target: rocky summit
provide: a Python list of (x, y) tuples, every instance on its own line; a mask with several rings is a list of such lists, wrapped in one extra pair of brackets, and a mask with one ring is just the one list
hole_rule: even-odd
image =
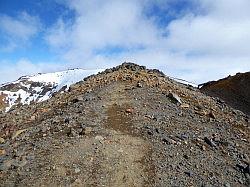
[(78, 83), (71, 85), (67, 92), (54, 94), (50, 99), (42, 102), (16, 107), (12, 110), (0, 114), (0, 186), (108, 186), (112, 187), (145, 186), (160, 186), (164, 187), (173, 186), (198, 186), (202, 187), (217, 186), (233, 187), (250, 185), (249, 150), (249, 116), (227, 105), (219, 99), (205, 95), (197, 88), (176, 82), (157, 70), (152, 70), (130, 63), (125, 63), (116, 67), (86, 78)]

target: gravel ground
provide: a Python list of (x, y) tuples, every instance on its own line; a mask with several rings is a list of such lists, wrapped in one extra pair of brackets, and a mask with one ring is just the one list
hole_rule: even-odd
[(105, 71), (95, 76), (91, 76), (72, 86), (68, 93), (59, 93), (49, 100), (44, 102), (27, 106), (20, 106), (8, 113), (0, 113), (0, 186), (109, 186), (113, 187), (128, 186), (181, 186), (199, 186), (203, 187), (218, 186), (250, 186), (249, 152), (249, 117), (241, 112), (233, 109), (218, 99), (206, 96), (197, 89), (190, 86), (183, 85), (170, 79), (157, 70), (148, 70), (144, 67), (128, 63), (119, 66)]

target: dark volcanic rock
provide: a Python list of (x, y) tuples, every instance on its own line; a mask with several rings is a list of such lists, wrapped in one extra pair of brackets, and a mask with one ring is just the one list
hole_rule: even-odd
[(214, 97), (218, 97), (225, 101), (228, 104), (235, 108), (244, 112), (249, 115), (250, 115), (250, 72), (246, 72), (248, 73), (239, 73), (234, 76), (230, 76), (226, 78), (216, 81), (209, 82), (201, 85), (203, 86), (200, 89), (202, 92)]

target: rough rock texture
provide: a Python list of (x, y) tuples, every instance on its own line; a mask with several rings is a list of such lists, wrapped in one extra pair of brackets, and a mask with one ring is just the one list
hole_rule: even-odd
[[(19, 81), (21, 82), (16, 82), (7, 84), (0, 87), (0, 111), (4, 111), (9, 110), (14, 106), (18, 106), (24, 104), (29, 104), (33, 102), (37, 102), (40, 98), (44, 97), (47, 93), (51, 93), (52, 95), (52, 90), (56, 88), (55, 87), (52, 83), (46, 84), (48, 83), (33, 82), (26, 79), (23, 79)], [(35, 88), (39, 88), (39, 90), (37, 89)]]
[(242, 111), (247, 114), (250, 115), (250, 72), (246, 72), (248, 73), (239, 73), (234, 76), (230, 76), (226, 78), (216, 81), (209, 82), (204, 84), (201, 88), (201, 91), (209, 95), (214, 97), (218, 97), (224, 101), (228, 104), (237, 109)]
[[(125, 186), (221, 186), (246, 186), (250, 185), (249, 166), (249, 117), (214, 98), (205, 95), (195, 88), (178, 83), (170, 79), (157, 70), (148, 70), (144, 67), (129, 63), (125, 63), (115, 68), (107, 70), (97, 75), (88, 77), (83, 81), (73, 85), (68, 93), (58, 94), (44, 102), (15, 109), (7, 113), (0, 114), (0, 136), (2, 140), (0, 146), (0, 186)], [(181, 103), (173, 101), (169, 96), (170, 92), (181, 99)]]

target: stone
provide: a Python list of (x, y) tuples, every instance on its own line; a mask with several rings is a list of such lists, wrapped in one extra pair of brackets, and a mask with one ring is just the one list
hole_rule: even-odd
[(80, 101), (79, 100), (78, 98), (75, 98), (71, 100), (72, 103), (76, 103)]
[(33, 117), (32, 115), (30, 119), (33, 121), (37, 120), (36, 119), (36, 116), (34, 114)]
[(124, 152), (122, 148), (121, 147), (118, 151), (119, 153), (123, 153)]
[(24, 160), (14, 160), (12, 164), (13, 166), (18, 167), (22, 167), (26, 165), (27, 164), (27, 160), (23, 159)]
[(6, 151), (4, 149), (0, 149), (0, 156), (2, 156), (6, 154)]
[(162, 139), (163, 143), (171, 145), (169, 144), (176, 144), (176, 141), (170, 138), (166, 137)]
[(240, 164), (236, 164), (236, 166), (242, 173), (250, 175), (250, 167), (248, 163), (247, 164), (246, 168), (245, 166)]
[(104, 137), (99, 135), (98, 135), (94, 138), (99, 141), (103, 141), (104, 139)]
[(26, 131), (28, 129), (21, 129), (23, 130), (18, 130), (13, 134), (12, 139), (14, 139), (22, 133)]
[(83, 101), (83, 99), (84, 101), (83, 96), (78, 96), (77, 99), (79, 101)]
[(178, 94), (172, 93), (170, 92), (168, 95), (168, 97), (172, 100), (170, 101), (174, 102), (176, 105), (177, 103), (182, 104), (181, 98), (177, 95)]
[(48, 127), (47, 126), (43, 126), (41, 129), (42, 133), (45, 133), (48, 129), (47, 130)]
[(66, 133), (68, 137), (72, 137), (76, 135), (76, 134), (73, 128), (68, 128), (67, 130), (66, 128)]
[(193, 172), (189, 171), (187, 171), (183, 173), (187, 174), (190, 178), (191, 177), (193, 176)]
[(126, 113), (131, 113), (129, 114), (133, 113), (133, 109), (132, 108), (128, 108), (127, 110), (126, 108)]
[(83, 185), (83, 181), (82, 183), (81, 179), (76, 179), (70, 186), (74, 187), (78, 187)]
[(206, 143), (212, 147), (216, 147), (216, 144), (211, 140), (207, 137), (205, 137), (204, 140)]
[(238, 181), (241, 185), (242, 184), (244, 183), (242, 179), (238, 179)]
[(208, 115), (210, 118), (215, 119), (217, 117), (215, 115), (211, 110)]
[(13, 164), (13, 160), (5, 160), (4, 162), (0, 164), (0, 171), (5, 171), (11, 168), (12, 164)]
[(75, 168), (75, 173), (79, 173), (81, 170), (79, 168)]
[(92, 127), (86, 127), (85, 130), (85, 134), (88, 134), (92, 132)]
[(80, 132), (80, 135), (85, 135), (89, 134), (93, 131), (92, 128), (93, 127), (83, 127), (82, 132)]
[(153, 132), (150, 130), (148, 130), (147, 133), (149, 135), (153, 135)]
[(206, 148), (203, 144), (201, 147), (202, 152), (203, 151), (207, 150), (206, 149)]
[(180, 106), (182, 108), (189, 108), (189, 104), (182, 103)]
[(217, 136), (212, 139), (216, 142), (221, 142), (221, 141), (220, 137)]
[(145, 117), (151, 119), (152, 120), (156, 120), (157, 122), (157, 118), (156, 117), (152, 115), (153, 116), (149, 115), (145, 115)]
[(0, 136), (0, 144), (4, 144), (5, 142), (4, 138), (1, 138)]
[(250, 165), (249, 164), (245, 167), (244, 171), (245, 173), (250, 174)]
[(15, 156), (18, 157), (19, 157), (25, 154), (25, 150), (23, 149), (15, 149), (14, 152), (15, 152)]
[(142, 88), (142, 86), (143, 88), (142, 83), (138, 82), (137, 85), (138, 88)]
[(70, 119), (69, 118), (65, 118), (64, 122), (68, 124), (70, 121)]

